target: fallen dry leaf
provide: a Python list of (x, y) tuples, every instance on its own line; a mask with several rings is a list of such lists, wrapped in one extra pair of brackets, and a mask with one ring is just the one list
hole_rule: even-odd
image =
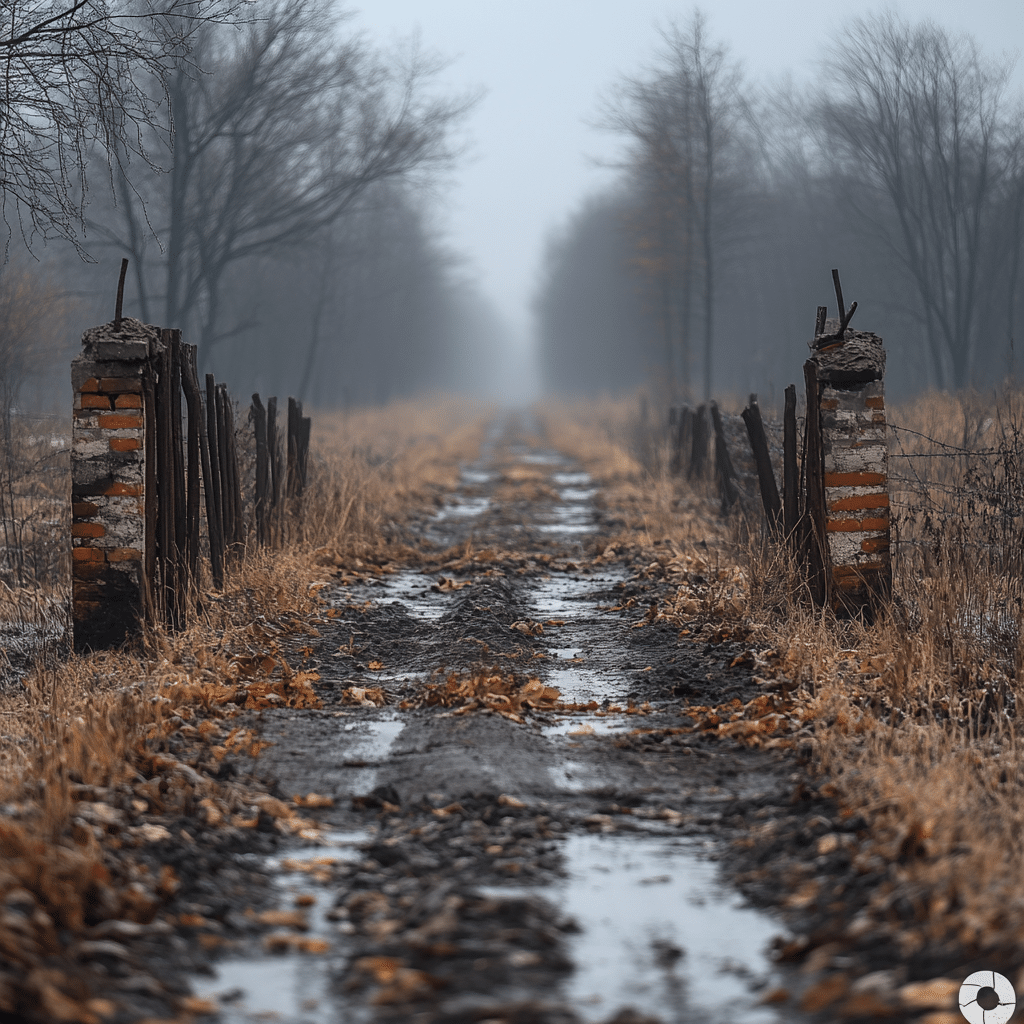
[(303, 931), (308, 930), (309, 925), (306, 915), (299, 910), (273, 909), (264, 911), (257, 915), (257, 919), (261, 925), (276, 927), (291, 927)]
[(297, 805), (309, 808), (327, 808), (335, 806), (333, 797), (312, 792), (304, 796), (297, 794), (293, 796), (293, 800)]

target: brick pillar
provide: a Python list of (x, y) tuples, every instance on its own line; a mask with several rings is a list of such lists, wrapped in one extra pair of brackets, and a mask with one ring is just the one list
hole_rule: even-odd
[(884, 375), (885, 355), (881, 337), (866, 332), (848, 331), (845, 341), (828, 347), (811, 358), (817, 382), (823, 476), (824, 523), (828, 561), (826, 586), (833, 608), (854, 611), (870, 606), (875, 598), (886, 598), (891, 590), (890, 533), (888, 481), (888, 450), (884, 404)]
[(132, 318), (123, 318), (117, 332), (112, 323), (89, 329), (83, 336), (83, 353), (72, 362), (74, 413), (71, 461), (72, 483), (73, 626), (75, 650), (100, 649), (119, 645), (138, 632), (145, 615), (146, 596), (143, 559), (146, 548), (145, 484), (146, 478), (146, 450), (143, 380), (159, 338), (159, 330)]

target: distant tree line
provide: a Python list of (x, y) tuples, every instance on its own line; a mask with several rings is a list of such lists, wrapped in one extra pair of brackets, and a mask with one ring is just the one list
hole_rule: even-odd
[(954, 36), (932, 23), (911, 25), (892, 13), (852, 21), (832, 45), (819, 86), (806, 92), (758, 90), (747, 84), (724, 46), (709, 39), (706, 18), (698, 11), (686, 24), (666, 30), (653, 72), (619, 82), (601, 120), (627, 142), (626, 168), (616, 189), (587, 203), (550, 244), (536, 311), (541, 360), (548, 385), (571, 392), (619, 389), (653, 377), (668, 394), (693, 397), (756, 390), (769, 400), (799, 373), (817, 304), (835, 305), (828, 270), (840, 267), (847, 301), (860, 300), (855, 326), (882, 334), (890, 351), (890, 385), (905, 391), (986, 384), (1015, 371), (1024, 309), (1024, 102), (1009, 92), (1011, 65), (985, 56), (971, 38)]
[[(8, 88), (0, 97), (0, 196), (10, 235), (47, 261), (50, 277), (78, 295), (81, 316), (108, 320), (120, 256), (131, 260), (124, 311), (154, 324), (182, 328), (199, 349), (201, 365), (232, 381), (233, 390), (288, 391), (310, 401), (335, 404), (375, 401), (451, 382), (481, 346), (478, 333), (495, 332), (429, 216), (429, 194), (459, 158), (458, 131), (477, 97), (446, 95), (437, 83), (445, 62), (410, 45), (380, 52), (345, 25), (346, 16), (332, 0), (14, 0), (0, 47)], [(17, 252), (0, 275), (25, 273)], [(75, 258), (75, 249), (107, 272), (102, 276)], [(73, 247), (44, 245), (54, 239), (73, 242)]]

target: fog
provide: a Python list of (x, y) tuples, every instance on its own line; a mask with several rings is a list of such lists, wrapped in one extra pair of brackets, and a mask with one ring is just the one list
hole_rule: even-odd
[[(258, 19), (204, 25), (187, 60), (140, 72), (133, 85), (153, 106), (126, 134), (91, 132), (63, 186), (82, 218), (64, 218), (8, 190), (9, 256), (0, 278), (0, 307), (23, 334), (30, 321), (34, 361), (22, 353), (5, 382), (27, 406), (64, 401), (66, 366), (83, 328), (111, 318), (120, 257), (130, 258), (124, 312), (183, 332), (199, 348), (201, 368), (228, 382), (233, 394), (292, 394), (315, 407), (347, 407), (443, 389), (519, 403), (545, 390), (581, 395), (652, 385), (674, 399), (759, 393), (767, 404), (798, 376), (817, 305), (835, 306), (829, 270), (840, 268), (847, 302), (859, 301), (853, 326), (883, 335), (889, 351), (889, 389), (899, 396), (927, 387), (989, 386), (1018, 370), (1015, 340), (1024, 310), (1024, 113), (1021, 69), (1011, 59), (1024, 31), (1013, 0), (956, 8), (908, 3), (888, 15), (862, 3), (827, 11), (797, 3), (762, 9), (731, 0), (706, 15), (653, 2), (496, 7), (445, 0), (427, 6), (387, 0), (353, 13), (329, 2), (262, 2)], [(46, 317), (17, 313), (18, 294), (45, 297)]]

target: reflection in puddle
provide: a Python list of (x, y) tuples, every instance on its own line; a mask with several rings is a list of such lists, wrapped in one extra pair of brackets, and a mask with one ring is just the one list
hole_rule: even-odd
[(765, 914), (741, 906), (737, 897), (718, 890), (715, 865), (696, 858), (682, 843), (664, 838), (591, 834), (567, 838), (564, 851), (571, 874), (568, 881), (559, 885), (556, 899), (563, 912), (575, 919), (583, 931), (571, 941), (570, 954), (577, 968), (565, 984), (567, 1000), (585, 1020), (605, 1020), (618, 1009), (629, 1006), (665, 1020), (698, 1020), (712, 1024), (775, 1024), (781, 1019), (776, 1011), (755, 1005), (758, 994), (742, 978), (766, 984), (773, 979), (763, 951), (781, 927)]
[(600, 701), (610, 697), (620, 699), (621, 692), (625, 687), (625, 681), (620, 677), (611, 676), (607, 670), (593, 670), (574, 665), (570, 668), (559, 668), (551, 670), (546, 678), (547, 685), (555, 687), (560, 691), (563, 701), (570, 703), (587, 703), (594, 700)]
[(569, 736), (604, 735), (614, 732), (628, 731), (635, 727), (636, 723), (623, 717), (613, 716), (599, 718), (592, 716), (572, 716), (554, 724), (542, 727), (541, 732), (545, 737), (562, 736)]
[(468, 518), (480, 515), (488, 509), (491, 503), (489, 497), (463, 497), (447, 502), (434, 516), (435, 521), (451, 518)]
[(315, 901), (307, 908), (308, 931), (302, 933), (310, 938), (325, 940), (329, 946), (327, 954), (290, 953), (237, 960), (222, 960), (215, 965), (216, 976), (192, 979), (197, 996), (218, 1001), (221, 1006), (219, 1018), (224, 1024), (250, 1024), (275, 1020), (286, 1024), (331, 1024), (358, 1020), (332, 992), (331, 979), (347, 955), (347, 935), (325, 917), (332, 901), (330, 887), (316, 884), (307, 870), (284, 870), (283, 864), (316, 866), (358, 860), (361, 855), (357, 845), (368, 840), (368, 833), (360, 831), (336, 831), (326, 833), (324, 845), (285, 850), (278, 857), (268, 858), (264, 863), (280, 893), (279, 905), (283, 908), (291, 907), (299, 896)]
[[(378, 770), (377, 765), (385, 759), (392, 744), (405, 727), (406, 722), (396, 716), (389, 719), (367, 721), (358, 723), (359, 732), (348, 738), (345, 748), (345, 757), (347, 762), (368, 761), (367, 766), (354, 771), (348, 782), (351, 792), (359, 794), (369, 792), (373, 788)], [(347, 733), (350, 726), (356, 723), (348, 723), (344, 728)]]
[(384, 584), (383, 593), (378, 599), (382, 603), (400, 602), (413, 618), (431, 622), (439, 619), (449, 606), (448, 595), (429, 589), (436, 583), (435, 578), (416, 569), (403, 569), (388, 576)]
[[(552, 474), (552, 479), (557, 486), (562, 487), (584, 487), (592, 482), (589, 474), (585, 472), (563, 472)], [(591, 494), (596, 492), (590, 491)]]

